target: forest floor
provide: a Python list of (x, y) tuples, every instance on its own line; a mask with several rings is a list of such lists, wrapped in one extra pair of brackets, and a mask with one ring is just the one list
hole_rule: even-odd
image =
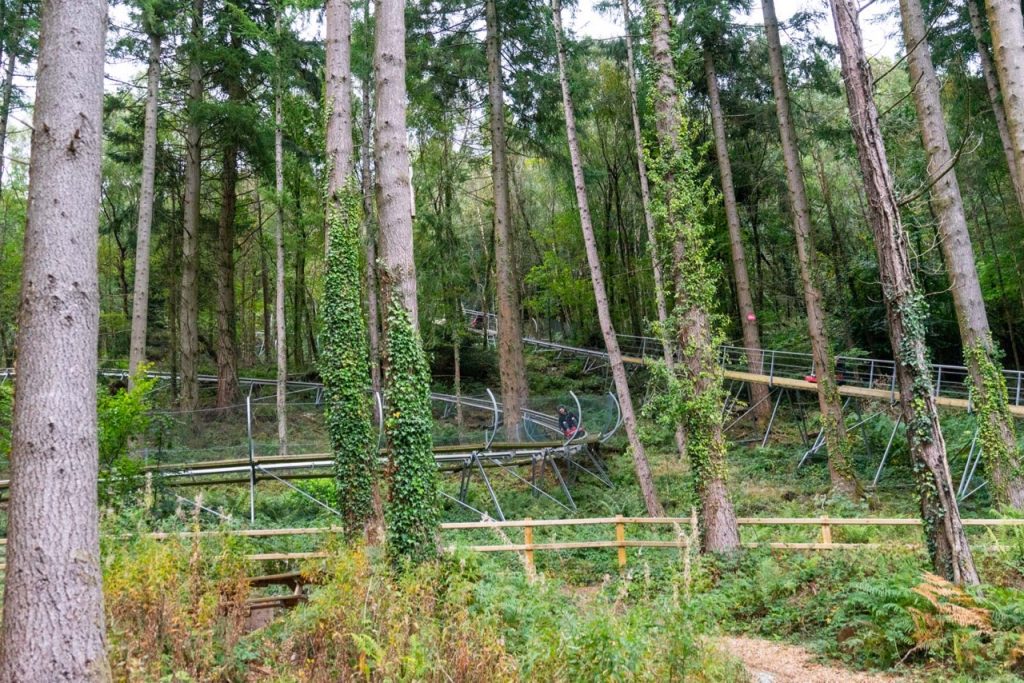
[(739, 659), (747, 669), (754, 683), (885, 683), (909, 679), (886, 674), (859, 672), (829, 664), (820, 663), (811, 652), (801, 647), (759, 638), (740, 636), (719, 637), (718, 644), (728, 654)]

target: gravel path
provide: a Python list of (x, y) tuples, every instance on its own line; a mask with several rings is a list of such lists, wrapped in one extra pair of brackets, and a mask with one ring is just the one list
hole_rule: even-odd
[(755, 638), (732, 636), (719, 639), (721, 647), (730, 654), (740, 659), (749, 670), (753, 683), (886, 683), (908, 679), (888, 675), (857, 672), (835, 666), (822, 665), (814, 660), (814, 655), (801, 647)]

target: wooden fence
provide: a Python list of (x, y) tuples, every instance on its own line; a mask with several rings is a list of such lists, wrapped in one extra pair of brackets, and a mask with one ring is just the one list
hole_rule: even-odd
[[(622, 516), (576, 519), (534, 519), (445, 523), (441, 525), (442, 532), (466, 530), (493, 530), (507, 540), (503, 544), (458, 546), (476, 552), (519, 552), (528, 570), (533, 571), (536, 552), (605, 548), (616, 550), (618, 565), (625, 568), (628, 561), (627, 548), (658, 548), (685, 551), (696, 543), (697, 518), (693, 515), (689, 517), (628, 517)], [(920, 544), (903, 544), (892, 542), (870, 542), (860, 543), (834, 542), (832, 537), (833, 527), (920, 527), (923, 521), (912, 518), (844, 518), (822, 516), (806, 518), (759, 517), (742, 517), (737, 519), (739, 526), (787, 526), (818, 527), (820, 539), (814, 542), (751, 542), (741, 544), (747, 548), (768, 547), (773, 549), (814, 551), (875, 548), (918, 548)], [(341, 532), (341, 527), (221, 530), (188, 532), (148, 533), (147, 537), (157, 539), (232, 536), (263, 538), (289, 536), (325, 535)], [(614, 539), (534, 543), (534, 531), (542, 528), (607, 526), (614, 527)], [(246, 555), (245, 559), (250, 561), (297, 560), (329, 557), (329, 553), (321, 551), (308, 552), (271, 552)], [(675, 536), (670, 540), (627, 538), (627, 525), (671, 527)], [(1024, 527), (1024, 519), (962, 519), (966, 527)], [(520, 529), (522, 534), (522, 543), (511, 542), (503, 532), (507, 529)], [(1006, 551), (1007, 545), (985, 545), (986, 550)], [(6, 544), (6, 539), (0, 539), (0, 546)], [(457, 546), (451, 545), (445, 549), (452, 550)]]

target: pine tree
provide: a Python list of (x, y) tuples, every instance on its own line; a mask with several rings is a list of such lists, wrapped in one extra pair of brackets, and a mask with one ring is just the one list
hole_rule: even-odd
[(26, 229), (17, 341), (18, 365), (13, 421), (8, 534), (0, 654), (0, 679), (7, 681), (111, 681), (105, 650), (105, 622), (100, 565), (97, 492), (98, 456), (96, 376), (100, 299), (98, 279), (98, 226), (101, 185), (103, 71), (107, 7), (105, 0), (52, 0), (43, 6), (30, 168), (30, 202)]
[(655, 121), (658, 144), (650, 162), (656, 212), (663, 225), (662, 250), (672, 252), (675, 282), (673, 318), (682, 360), (669, 380), (671, 404), (662, 412), (682, 425), (687, 438), (687, 454), (692, 464), (701, 505), (702, 547), (711, 552), (732, 551), (739, 547), (739, 531), (726, 484), (727, 470), (723, 415), (722, 369), (718, 361), (718, 347), (722, 341), (719, 317), (714, 313), (717, 297), (716, 273), (708, 255), (708, 228), (703, 215), (711, 197), (698, 179), (697, 166), (691, 147), (694, 143), (691, 125), (683, 115), (670, 46), (669, 16), (664, 0), (651, 0), (648, 5), (648, 24), (651, 30), (651, 48), (656, 74), (654, 98)]
[(929, 552), (936, 572), (957, 583), (978, 584), (979, 579), (964, 530), (950, 476), (944, 439), (939, 424), (924, 333), (928, 314), (925, 300), (915, 281), (908, 254), (907, 236), (902, 225), (875, 104), (872, 95), (872, 77), (864, 52), (857, 16), (857, 7), (848, 0), (831, 0), (854, 139), (856, 143), (883, 288), (891, 346), (894, 355), (902, 416), (905, 423), (916, 477)]
[(830, 479), (833, 487), (838, 493), (848, 496), (857, 496), (861, 493), (850, 462), (850, 445), (845, 426), (835, 370), (835, 359), (831, 351), (826, 330), (826, 320), (816, 270), (809, 201), (805, 187), (800, 153), (792, 113), (781, 44), (773, 0), (763, 0), (762, 7), (769, 51), (769, 58), (790, 201), (800, 274), (806, 308), (808, 332), (811, 342), (818, 393), (818, 400), (828, 457)]
[(500, 31), (496, 0), (486, 0), (486, 52), (488, 68), (488, 85), (489, 123), (491, 138), (491, 171), (494, 194), (494, 210), (493, 217), (497, 304), (497, 346), (501, 379), (504, 429), (511, 440), (521, 439), (522, 417), (528, 398), (528, 389), (523, 351), (521, 312), (519, 297), (519, 285), (513, 255), (513, 241), (510, 205)]
[(386, 511), (389, 554), (397, 560), (419, 561), (434, 556), (437, 550), (438, 510), (436, 471), (432, 449), (432, 419), (430, 403), (430, 374), (419, 333), (415, 261), (413, 255), (412, 205), (406, 125), (406, 92), (405, 21), (403, 0), (376, 0), (376, 26), (374, 60), (375, 83), (375, 161), (380, 240), (380, 294), (388, 309), (383, 329), (385, 389), (388, 402), (385, 426), (390, 454), (390, 496)]
[(951, 290), (964, 351), (964, 359), (970, 373), (972, 403), (978, 418), (980, 439), (987, 466), (991, 472), (994, 496), (1000, 504), (1024, 509), (1024, 474), (1012, 416), (1009, 411), (1005, 378), (992, 337), (971, 243), (952, 150), (949, 144), (940, 96), (940, 85), (932, 63), (930, 48), (927, 41), (923, 11), (919, 0), (900, 0), (904, 42), (908, 49), (908, 61), (919, 125), (928, 161), (929, 191), (933, 208), (937, 216), (941, 248), (950, 278)]
[(582, 167), (582, 157), (578, 140), (573, 102), (566, 73), (566, 59), (563, 44), (560, 0), (552, 0), (552, 9), (567, 139), (570, 153), (577, 203), (599, 320), (629, 443), (635, 471), (648, 514), (653, 517), (664, 516), (664, 511), (657, 494), (645, 449), (640, 437), (627, 377), (615, 329), (611, 317), (600, 260), (598, 254)]

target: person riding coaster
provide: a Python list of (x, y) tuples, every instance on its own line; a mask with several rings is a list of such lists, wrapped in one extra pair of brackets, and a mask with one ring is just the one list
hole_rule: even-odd
[(569, 439), (575, 438), (577, 435), (581, 436), (585, 434), (581, 429), (577, 416), (563, 405), (559, 405), (557, 409), (558, 415), (558, 424), (564, 436)]

